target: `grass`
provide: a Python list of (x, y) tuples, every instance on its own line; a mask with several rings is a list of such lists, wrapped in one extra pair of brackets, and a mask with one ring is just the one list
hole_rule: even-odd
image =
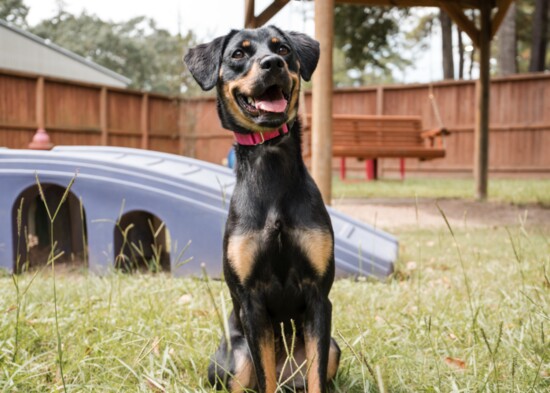
[[(333, 333), (343, 350), (339, 372), (331, 389), (335, 392), (542, 392), (550, 390), (550, 231), (544, 228), (515, 226), (509, 227), (423, 229), (420, 224), (397, 232), (401, 247), (396, 273), (385, 282), (348, 279), (336, 280), (331, 295), (333, 310)], [(48, 265), (36, 272), (18, 275), (0, 274), (0, 392), (210, 392), (206, 379), (206, 370), (210, 355), (214, 352), (223, 330), (220, 316), (230, 309), (229, 295), (224, 282), (194, 278), (176, 278), (166, 274), (123, 274), (116, 270), (104, 276), (89, 275), (86, 271), (59, 271), (56, 261), (58, 254), (51, 251)], [(419, 187), (429, 191), (428, 183), (418, 182)], [(435, 186), (442, 191), (446, 182), (440, 182)]]
[[(453, 198), (474, 199), (474, 181), (470, 179), (420, 179), (390, 180), (383, 179), (376, 181), (366, 181), (362, 179), (343, 181), (336, 177), (333, 180), (333, 198), (347, 198), (351, 197), (358, 198), (368, 197), (373, 198), (385, 198), (389, 196), (396, 198)], [(550, 180), (516, 179), (490, 179), (488, 192), (490, 201), (503, 202), (517, 204), (539, 204), (545, 206), (550, 206)]]
[[(388, 392), (491, 391), (543, 392), (550, 388), (550, 280), (550, 252), (549, 233), (529, 232), (522, 228), (498, 229), (454, 230), (456, 241), (447, 230), (409, 230), (399, 234), (402, 246), (400, 262), (395, 275), (386, 282), (355, 281), (348, 279), (336, 281), (331, 296), (334, 307), (333, 332), (344, 350), (333, 392), (378, 392), (382, 384)], [(62, 342), (64, 376), (68, 391), (187, 392), (210, 391), (205, 380), (207, 364), (222, 332), (205, 281), (197, 279), (143, 274), (126, 275), (118, 273), (100, 277), (82, 273), (58, 273), (56, 284), (59, 333)], [(29, 288), (17, 297), (9, 276), (0, 277), (0, 391), (39, 392), (61, 390), (63, 385), (58, 365), (58, 341), (55, 329), (55, 303), (52, 291), (52, 273), (48, 268), (34, 277), (30, 274), (19, 275), (19, 288)], [(221, 281), (209, 281), (219, 307), (223, 298), (229, 310), (227, 290)], [(14, 360), (16, 326), (18, 330), (18, 353)], [(15, 324), (18, 304), (20, 304), (19, 327)], [(455, 244), (460, 251), (464, 265), (462, 269)]]

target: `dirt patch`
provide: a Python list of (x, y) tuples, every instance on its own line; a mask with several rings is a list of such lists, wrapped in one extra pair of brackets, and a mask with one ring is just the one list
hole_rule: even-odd
[(417, 202), (413, 199), (344, 199), (334, 201), (333, 207), (342, 212), (367, 223), (381, 228), (414, 227), (418, 225), (423, 228), (430, 227), (442, 227), (446, 225), (444, 219), (437, 206), (438, 205), (445, 214), (451, 226), (455, 228), (465, 227), (516, 226), (522, 223), (526, 226), (550, 229), (550, 209), (535, 205), (520, 206), (511, 204), (488, 202), (480, 202), (457, 199), (422, 199)]

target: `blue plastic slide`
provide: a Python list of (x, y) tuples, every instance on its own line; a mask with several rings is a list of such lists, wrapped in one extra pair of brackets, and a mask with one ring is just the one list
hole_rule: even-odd
[[(88, 262), (90, 270), (100, 273), (113, 268), (116, 252), (115, 236), (120, 216), (132, 212), (149, 212), (163, 222), (169, 234), (169, 270), (176, 275), (200, 275), (203, 264), (210, 276), (219, 277), (222, 271), (222, 239), (229, 201), (235, 182), (234, 174), (230, 169), (198, 160), (180, 156), (138, 149), (90, 146), (59, 146), (50, 151), (0, 149), (0, 267), (10, 271), (14, 269), (18, 245), (17, 224), (17, 211), (22, 196), (35, 187), (37, 174), (41, 184), (66, 187), (76, 175), (71, 191), (81, 202), (85, 212), (86, 240), (88, 247)], [(398, 254), (398, 243), (395, 237), (329, 208), (335, 234), (336, 275), (341, 276), (363, 275), (383, 278), (391, 273)]]

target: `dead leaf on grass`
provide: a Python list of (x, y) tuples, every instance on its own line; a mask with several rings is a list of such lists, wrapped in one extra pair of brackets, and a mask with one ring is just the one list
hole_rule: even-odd
[(406, 263), (406, 270), (411, 271), (418, 269), (417, 268), (417, 263), (414, 261), (410, 261)]
[(450, 357), (446, 357), (444, 360), (447, 365), (458, 369), (462, 370), (466, 369), (466, 365), (465, 361), (462, 360), (457, 358)]
[(188, 304), (191, 303), (192, 299), (193, 299), (192, 295), (188, 294), (184, 294), (177, 300), (177, 304), (182, 305)]
[(160, 339), (158, 336), (154, 338), (153, 341), (151, 345), (152, 347), (152, 351), (156, 356), (160, 356)]

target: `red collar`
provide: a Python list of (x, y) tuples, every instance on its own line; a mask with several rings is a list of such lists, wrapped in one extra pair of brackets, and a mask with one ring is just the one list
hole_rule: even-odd
[(273, 139), (277, 137), (288, 133), (289, 132), (287, 124), (283, 124), (283, 126), (279, 129), (263, 132), (253, 132), (246, 134), (238, 133), (234, 132), (235, 137), (238, 144), (243, 145), (250, 146), (262, 144), (266, 141)]

